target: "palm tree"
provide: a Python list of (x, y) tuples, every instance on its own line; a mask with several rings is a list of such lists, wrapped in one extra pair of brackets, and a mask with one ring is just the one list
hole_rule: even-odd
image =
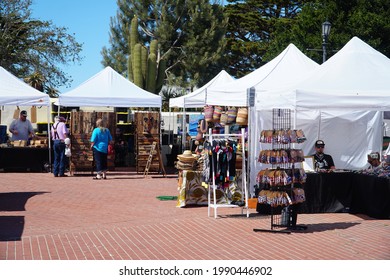
[(45, 87), (45, 90), (48, 95), (52, 98), (57, 98), (59, 95), (59, 90), (51, 86), (47, 86), (49, 87)]
[(24, 81), (34, 88), (42, 92), (44, 91), (44, 88), (45, 78), (42, 74), (38, 72), (34, 72), (25, 78)]
[(167, 87), (163, 88), (161, 92), (162, 100), (162, 111), (166, 111), (165, 112), (169, 111), (169, 102), (170, 98), (174, 98), (183, 95), (183, 93), (178, 92), (172, 88), (165, 88)]

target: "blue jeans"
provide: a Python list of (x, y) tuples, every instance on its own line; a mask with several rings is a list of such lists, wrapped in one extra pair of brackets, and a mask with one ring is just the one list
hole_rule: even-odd
[(94, 149), (93, 150), (93, 151), (95, 163), (97, 173), (99, 174), (103, 172), (107, 171), (107, 153), (103, 153)]
[(62, 142), (59, 140), (54, 140), (53, 148), (54, 150), (54, 165), (53, 174), (56, 176), (60, 175), (60, 176), (64, 175), (66, 164), (65, 147), (66, 147), (64, 142)]

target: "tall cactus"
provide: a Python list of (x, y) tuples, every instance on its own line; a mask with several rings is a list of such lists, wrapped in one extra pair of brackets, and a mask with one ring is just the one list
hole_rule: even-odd
[(138, 86), (150, 92), (157, 94), (161, 89), (165, 78), (166, 60), (160, 59), (158, 40), (154, 39), (150, 43), (149, 49), (139, 43), (138, 22), (137, 17), (134, 17), (131, 23), (129, 40), (130, 52), (128, 60), (128, 78)]
[(157, 75), (156, 84), (155, 92), (157, 93), (160, 92), (164, 83), (165, 76), (165, 72), (167, 63), (165, 59), (160, 59), (158, 67), (158, 71)]
[[(134, 16), (131, 22), (130, 31), (129, 40), (131, 59), (132, 59), (135, 57), (131, 54), (134, 54), (134, 48), (137, 43), (139, 43), (138, 23), (138, 18), (135, 16)], [(132, 61), (133, 66), (134, 65), (134, 61)]]
[(142, 70), (141, 51), (142, 47), (141, 44), (137, 43), (134, 47), (134, 52), (132, 56), (133, 57), (133, 61), (132, 66), (133, 64), (133, 70), (134, 84), (141, 88), (143, 88), (143, 81)]
[(150, 53), (149, 55), (148, 62), (148, 77), (147, 81), (146, 88), (147, 91), (155, 93), (156, 89), (156, 81), (157, 63), (157, 58), (155, 54), (154, 53)]

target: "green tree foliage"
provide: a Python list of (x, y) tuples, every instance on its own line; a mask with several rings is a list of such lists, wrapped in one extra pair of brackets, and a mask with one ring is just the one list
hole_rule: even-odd
[(131, 41), (131, 21), (135, 15), (138, 19), (139, 42), (148, 48), (153, 40), (158, 40), (160, 53), (157, 53), (157, 65), (161, 60), (165, 60), (166, 66), (165, 77), (172, 75), (180, 78), (175, 80), (187, 83), (191, 80), (196, 85), (201, 85), (209, 80), (207, 76), (212, 77), (220, 71), (220, 67), (216, 67), (221, 59), (224, 43), (225, 27), (227, 23), (223, 12), (223, 7), (217, 3), (212, 5), (208, 0), (194, 0), (190, 1), (180, 0), (118, 0), (118, 9), (116, 17), (111, 19), (110, 28), (110, 46), (102, 48), (103, 65), (112, 67), (117, 71), (125, 75), (133, 60), (128, 61), (128, 55), (132, 56)]
[(32, 0), (0, 0), (0, 65), (18, 77), (26, 77), (38, 73), (43, 76), (44, 80), (48, 87), (66, 85), (70, 83), (70, 78), (61, 69), (59, 66), (81, 61), (79, 54), (81, 50), (81, 45), (77, 43), (74, 37), (66, 33), (67, 29), (54, 26), (51, 22), (32, 19), (30, 8)]
[[(339, 0), (322, 0), (320, 1), (308, 1), (303, 5), (300, 13), (293, 21), (285, 22), (278, 22), (275, 26), (275, 30), (267, 57), (273, 57), (290, 43), (294, 43), (311, 58), (319, 63), (322, 63), (322, 54), (321, 49), (322, 43), (321, 26), (323, 22), (327, 20), (332, 24), (331, 31), (327, 44), (328, 58), (338, 51), (355, 35), (388, 57), (390, 57), (390, 1), (386, 0), (353, 0), (349, 1)], [(317, 51), (309, 49), (319, 49)]]
[(295, 1), (277, 0), (273, 1), (253, 0), (242, 1), (236, 0), (227, 0), (228, 4), (226, 7), (226, 13), (229, 19), (228, 28), (226, 35), (227, 39), (227, 48), (225, 62), (228, 67), (227, 70), (230, 74), (237, 77), (241, 77), (263, 65), (267, 61), (263, 59), (269, 50), (275, 30), (276, 23), (284, 24), (296, 18), (304, 1)]

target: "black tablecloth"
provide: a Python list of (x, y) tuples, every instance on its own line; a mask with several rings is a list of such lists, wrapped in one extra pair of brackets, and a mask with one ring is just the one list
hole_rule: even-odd
[(352, 179), (355, 174), (345, 172), (347, 173), (308, 173), (306, 182), (303, 186), (305, 192), (306, 200), (301, 207), (301, 212), (306, 213), (333, 213), (347, 211), (351, 207), (352, 187)]
[(15, 147), (13, 148), (0, 148), (0, 169), (4, 169), (4, 171), (36, 171), (40, 172), (44, 171), (44, 165), (49, 162), (49, 148), (42, 148), (20, 147)]
[(361, 174), (354, 174), (352, 178), (352, 193), (350, 209), (349, 213), (356, 213), (354, 214), (362, 213), (374, 218), (381, 218), (386, 219), (390, 218), (390, 179), (386, 178), (367, 175)]
[[(308, 173), (306, 182), (303, 186), (305, 191), (306, 201), (300, 205), (299, 213), (328, 213), (347, 212), (355, 214), (365, 214), (373, 218), (386, 219), (390, 218), (390, 179), (356, 173), (344, 172), (342, 173)], [(258, 204), (256, 209), (260, 213), (269, 213), (269, 206)]]

